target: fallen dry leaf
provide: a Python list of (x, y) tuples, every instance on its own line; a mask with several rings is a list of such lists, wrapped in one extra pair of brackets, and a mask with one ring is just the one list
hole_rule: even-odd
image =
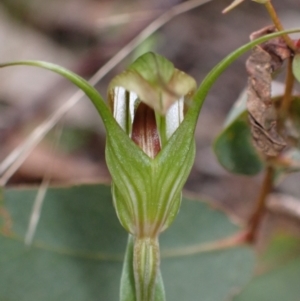
[[(247, 91), (248, 94), (247, 105), (251, 127), (251, 131), (255, 147), (264, 154), (268, 156), (277, 156), (283, 149), (286, 145), (285, 140), (279, 135), (277, 127), (277, 115), (271, 96), (271, 90), (272, 74), (281, 67), (284, 60), (291, 56), (291, 52), (281, 37), (279, 37), (268, 41), (254, 48), (251, 55), (246, 63), (246, 68), (249, 75)], [(270, 26), (253, 33), (250, 37), (251, 40), (275, 31), (274, 26)]]

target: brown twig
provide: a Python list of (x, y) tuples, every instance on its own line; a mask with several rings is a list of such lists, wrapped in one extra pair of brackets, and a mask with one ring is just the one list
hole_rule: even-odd
[(256, 204), (254, 212), (249, 221), (249, 225), (248, 240), (251, 244), (252, 243), (256, 241), (258, 229), (261, 223), (262, 218), (264, 215), (266, 207), (266, 201), (267, 197), (271, 191), (273, 186), (274, 169), (270, 164), (266, 169), (266, 171), (262, 185)]
[(295, 80), (295, 78), (293, 74), (292, 65), (293, 59), (291, 56), (288, 60), (287, 70), (285, 84), (285, 91), (284, 95), (280, 108), (280, 115), (284, 118), (288, 112), (288, 110), (289, 110), (292, 98), (292, 93)]
[[(256, 202), (255, 209), (249, 221), (248, 237), (247, 238), (248, 242), (251, 243), (255, 242), (257, 238), (257, 233), (266, 209), (266, 200), (273, 187), (273, 179), (275, 170), (269, 160), (269, 164), (266, 170), (265, 175), (260, 192), (258, 198)], [(279, 125), (279, 129), (283, 129), (284, 122), (291, 104), (293, 87), (294, 83), (294, 77), (292, 69), (292, 63), (293, 59), (291, 56), (288, 60), (287, 73), (285, 83), (285, 92), (280, 106)], [(264, 3), (265, 6), (275, 26), (278, 31), (283, 31), (284, 29), (276, 12), (270, 0)], [(283, 35), (282, 37), (289, 48), (294, 51), (296, 50), (296, 46), (293, 42), (288, 35)]]
[(285, 84), (285, 90), (278, 112), (278, 130), (280, 133), (284, 133), (285, 119), (287, 118), (290, 107), (291, 104), (293, 99), (292, 95), (295, 78), (293, 74), (292, 65), (293, 59), (291, 56), (288, 60), (286, 75)]
[[(271, 0), (264, 2), (264, 4), (275, 26), (278, 31), (283, 31), (284, 29), (274, 7), (271, 2)], [(288, 35), (284, 34), (282, 36), (289, 48), (295, 51), (296, 49), (296, 47), (294, 43)]]

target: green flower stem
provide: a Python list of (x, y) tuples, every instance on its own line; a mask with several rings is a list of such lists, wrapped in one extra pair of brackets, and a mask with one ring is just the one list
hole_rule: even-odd
[[(134, 259), (134, 252), (135, 238), (129, 234), (127, 246), (124, 261), (121, 280), (120, 293), (120, 301), (137, 301), (136, 295), (135, 273), (133, 265)], [(157, 274), (155, 284), (154, 301), (166, 301), (165, 292), (161, 274), (159, 267), (157, 269)]]
[(135, 280), (136, 296), (136, 301), (155, 301), (155, 293), (156, 281), (159, 267), (160, 260), (158, 238), (140, 238), (136, 237), (134, 243), (133, 258), (134, 276)]

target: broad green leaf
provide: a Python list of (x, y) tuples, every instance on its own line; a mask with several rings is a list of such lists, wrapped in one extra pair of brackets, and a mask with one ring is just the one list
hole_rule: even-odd
[(246, 90), (241, 95), (239, 99), (234, 105), (226, 119), (224, 128), (214, 142), (214, 151), (221, 165), (230, 172), (248, 175), (254, 175), (260, 172), (263, 168), (263, 163), (252, 143), (252, 139), (248, 121), (246, 105), (247, 97)]
[(263, 168), (263, 164), (256, 151), (252, 144), (251, 137), (251, 133), (247, 121), (247, 115), (243, 115), (240, 119), (237, 120), (229, 126), (219, 135), (215, 141), (214, 146), (214, 150), (220, 164), (226, 169), (231, 172), (236, 173), (247, 175), (254, 175), (260, 172)]
[(293, 67), (293, 73), (296, 79), (300, 82), (300, 55), (299, 53), (295, 55), (293, 60), (293, 64), (292, 69)]
[[(23, 242), (36, 190), (32, 189), (9, 189), (5, 191), (5, 207), (13, 223), (12, 231), (7, 237), (2, 233), (0, 237), (0, 300), (29, 301), (35, 300), (52, 301), (102, 300), (115, 301), (119, 300), (119, 287), (124, 253), (128, 234), (119, 225), (111, 200), (110, 187), (101, 185), (65, 188), (51, 188), (47, 194), (33, 244), (30, 248), (24, 246)], [(241, 246), (209, 252), (201, 251), (202, 244), (221, 239), (236, 233), (237, 229), (222, 212), (213, 210), (207, 204), (194, 200), (184, 199), (181, 210), (172, 227), (161, 236), (162, 260), (161, 265), (165, 286), (167, 300), (178, 301), (192, 301), (200, 299), (204, 301), (227, 300), (236, 289), (242, 287), (250, 280), (254, 262), (254, 255), (250, 248)]]
[[(235, 289), (243, 287), (247, 278), (252, 274), (255, 257), (253, 253), (249, 252), (248, 247), (241, 247), (217, 250), (205, 252), (200, 251), (206, 243), (227, 237), (236, 232), (237, 228), (233, 224), (229, 222), (223, 213), (212, 209), (206, 204), (194, 199), (184, 199), (179, 213), (175, 221), (169, 229), (161, 235), (162, 260), (161, 267), (166, 293), (167, 300), (181, 301), (184, 300), (189, 301), (202, 300), (200, 301), (228, 300)], [(189, 214), (185, 215), (188, 210)]]
[(285, 236), (278, 236), (271, 244), (266, 252), (259, 261), (257, 268), (258, 273), (240, 294), (234, 298), (234, 301), (251, 301), (255, 300), (262, 301), (268, 300), (277, 301), (294, 301), (299, 299), (300, 293), (299, 278), (300, 280), (300, 243), (299, 239)]
[(9, 225), (9, 223), (7, 219), (8, 215), (7, 216), (6, 211), (4, 207), (3, 192), (3, 187), (0, 186), (0, 228), (4, 233), (7, 232), (7, 229)]

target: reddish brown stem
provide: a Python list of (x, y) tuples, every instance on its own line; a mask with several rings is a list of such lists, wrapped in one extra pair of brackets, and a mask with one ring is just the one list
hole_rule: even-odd
[(285, 88), (285, 92), (281, 105), (281, 113), (280, 113), (283, 117), (284, 118), (288, 112), (290, 107), (292, 97), (292, 93), (295, 79), (293, 74), (292, 65), (293, 59), (291, 56), (288, 60), (287, 71), (286, 75)]
[[(275, 26), (278, 31), (283, 31), (284, 29), (276, 12), (271, 2), (271, 0), (269, 0), (264, 4)], [(282, 36), (289, 48), (295, 51), (296, 49), (296, 47), (294, 43), (289, 36), (285, 34), (286, 35), (282, 35)]]
[(256, 204), (254, 212), (249, 221), (249, 225), (248, 240), (251, 243), (256, 242), (258, 230), (261, 223), (261, 221), (265, 213), (266, 205), (266, 201), (267, 197), (271, 191), (273, 186), (273, 182), (274, 170), (272, 166), (268, 166), (266, 170), (266, 171), (262, 185)]
[(285, 123), (285, 121), (288, 116), (289, 111), (292, 100), (292, 95), (295, 78), (293, 74), (292, 67), (293, 58), (291, 56), (288, 60), (286, 75), (285, 86), (285, 90), (284, 95), (281, 102), (278, 113), (278, 131), (284, 135)]

